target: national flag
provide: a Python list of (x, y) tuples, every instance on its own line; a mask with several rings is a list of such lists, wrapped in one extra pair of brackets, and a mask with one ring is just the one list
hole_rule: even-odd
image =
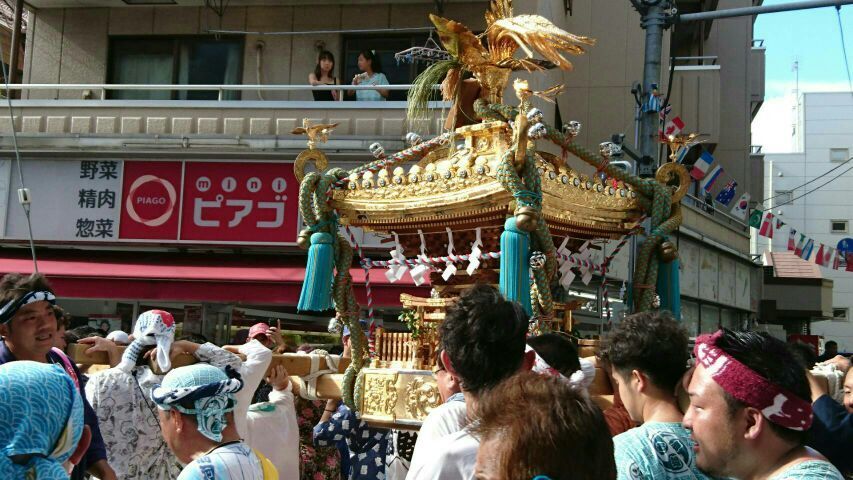
[(661, 120), (665, 120), (666, 116), (667, 116), (671, 113), (672, 109), (672, 104), (668, 104), (660, 110), (660, 118)]
[(749, 193), (744, 193), (736, 203), (734, 207), (731, 212), (732, 216), (741, 220), (741, 221), (745, 221), (749, 210), (749, 203), (751, 196)]
[(794, 251), (796, 256), (802, 257), (803, 250), (806, 242), (806, 238), (807, 238), (805, 235), (801, 233), (797, 244)]
[(699, 158), (697, 159), (692, 168), (690, 174), (696, 181), (700, 181), (704, 178), (714, 161), (714, 159), (712, 155), (706, 151), (703, 151)]
[(718, 194), (716, 198), (716, 201), (726, 206), (730, 204), (736, 192), (737, 181), (731, 180), (726, 185)]
[(832, 263), (832, 268), (837, 271), (840, 267), (840, 263), (842, 255), (842, 251), (838, 250), (833, 251), (835, 254)]
[(814, 248), (814, 240), (809, 238), (803, 248), (801, 258), (805, 260), (808, 260), (811, 256), (813, 252)]
[(702, 181), (700, 185), (703, 190), (709, 192), (724, 170), (719, 166), (715, 166), (709, 174)]
[(788, 251), (795, 251), (796, 249), (796, 239), (795, 239), (797, 231), (793, 228), (791, 228), (789, 234), (788, 242), (787, 247)]
[(782, 220), (777, 218), (776, 221), (776, 225), (775, 227), (777, 230), (782, 228), (785, 224)]
[(676, 158), (676, 162), (680, 164), (683, 164), (684, 159), (691, 148), (686, 146), (682, 146), (678, 148)]
[(759, 232), (759, 235), (772, 239), (774, 230), (773, 227), (773, 219), (774, 215), (769, 211), (764, 214)]
[(835, 255), (835, 249), (832, 247), (826, 247), (826, 250), (822, 265), (827, 268), (831, 268), (834, 261)]
[(853, 271), (853, 252), (845, 252), (846, 266), (846, 271)]
[(817, 253), (815, 257), (815, 263), (818, 265), (823, 265), (825, 252), (824, 251), (824, 245), (821, 243), (819, 246)]
[(682, 131), (685, 125), (683, 121), (677, 116), (667, 122), (664, 128), (663, 134), (667, 137), (671, 136), (676, 135)]
[(764, 212), (758, 209), (753, 209), (750, 215), (749, 221), (749, 225), (754, 228), (760, 228)]

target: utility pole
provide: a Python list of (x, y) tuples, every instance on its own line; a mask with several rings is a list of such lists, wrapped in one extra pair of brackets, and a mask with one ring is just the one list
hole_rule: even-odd
[(7, 72), (8, 78), (6, 79), (8, 83), (17, 83), (21, 80), (18, 77), (18, 60), (21, 43), (22, 27), (23, 0), (17, 0), (15, 6), (11, 39), (11, 51), (9, 61), (9, 71)]

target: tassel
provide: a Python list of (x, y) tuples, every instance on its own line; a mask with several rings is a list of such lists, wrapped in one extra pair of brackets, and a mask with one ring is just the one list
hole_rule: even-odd
[(297, 307), (297, 311), (326, 311), (334, 308), (332, 300), (332, 290), (334, 271), (334, 253), (333, 244), (334, 238), (331, 234), (320, 232), (311, 236), (304, 282)]
[(523, 308), (528, 315), (532, 315), (532, 309), (530, 297), (530, 283), (529, 262), (530, 234), (517, 228), (515, 217), (511, 217), (506, 220), (504, 230), (500, 238), (500, 245), (501, 249), (499, 286), (501, 294), (508, 300), (520, 303)]

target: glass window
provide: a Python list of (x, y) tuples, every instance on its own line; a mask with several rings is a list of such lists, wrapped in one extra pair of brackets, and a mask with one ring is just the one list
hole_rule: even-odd
[[(243, 37), (228, 36), (217, 39), (210, 37), (171, 37), (150, 36), (146, 37), (114, 37), (110, 39), (110, 47), (108, 71), (108, 83), (115, 84), (202, 84), (217, 85), (241, 83), (243, 42)], [(108, 92), (108, 98), (117, 99), (160, 100), (176, 99), (187, 100), (217, 100), (220, 94), (216, 91), (171, 91), (116, 90)], [(240, 91), (225, 91), (222, 99), (231, 100), (240, 99)]]
[(849, 224), (848, 220), (831, 220), (831, 233), (847, 233), (848, 231)]
[(702, 304), (700, 311), (700, 333), (708, 333), (716, 331), (720, 324), (720, 310), (718, 307)]
[(849, 309), (845, 307), (843, 308), (833, 307), (833, 320), (838, 321), (848, 321), (848, 315)]
[(849, 150), (848, 148), (830, 148), (830, 161), (839, 163), (847, 161), (850, 157)]
[(697, 335), (699, 331), (699, 305), (693, 302), (682, 300), (681, 305), (681, 313), (682, 321), (690, 337), (693, 337)]

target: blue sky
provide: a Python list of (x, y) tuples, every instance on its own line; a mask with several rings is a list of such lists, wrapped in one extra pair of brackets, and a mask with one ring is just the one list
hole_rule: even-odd
[[(849, 89), (842, 51), (839, 27), (835, 7), (815, 9), (759, 15), (754, 25), (754, 39), (765, 39), (766, 57), (766, 80), (765, 103), (753, 123), (753, 144), (764, 145), (765, 151), (776, 152), (791, 151), (790, 124), (792, 120), (791, 108), (794, 104), (792, 93), (796, 81), (791, 68), (794, 61), (799, 60), (799, 73), (800, 91), (845, 91)], [(849, 62), (853, 63), (853, 5), (842, 6), (841, 13)], [(764, 5), (790, 3), (790, 0), (765, 0)]]

